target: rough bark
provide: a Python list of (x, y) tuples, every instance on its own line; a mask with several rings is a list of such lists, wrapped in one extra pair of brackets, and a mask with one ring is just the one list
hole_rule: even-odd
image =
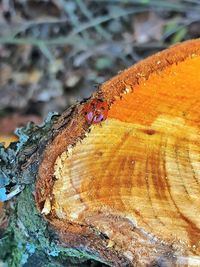
[[(61, 115), (53, 115), (41, 127), (31, 124), (18, 132), (21, 141), (6, 149), (1, 146), (1, 157), (2, 197), (6, 198), (5, 191), (8, 196), (10, 191), (18, 189), (23, 192), (6, 203), (7, 214), (2, 221), (0, 258), (9, 262), (10, 266), (20, 266), (24, 261), (26, 266), (31, 266), (33, 260), (38, 262), (36, 266), (62, 266), (70, 261), (76, 261), (82, 266), (89, 259), (96, 260), (111, 266), (194, 266), (200, 264), (200, 225), (199, 208), (200, 130), (199, 118), (200, 78), (200, 40), (195, 40), (178, 45), (145, 60), (126, 70), (102, 85), (90, 99), (69, 109)], [(104, 115), (102, 123), (95, 123), (94, 115), (90, 123), (86, 112), (91, 110), (97, 116)], [(103, 104), (108, 111), (96, 109)]]

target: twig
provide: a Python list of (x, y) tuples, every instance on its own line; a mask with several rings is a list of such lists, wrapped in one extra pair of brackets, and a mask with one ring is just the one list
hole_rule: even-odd
[(129, 15), (134, 13), (138, 13), (143, 12), (149, 10), (146, 8), (140, 8), (134, 9), (136, 8), (132, 8), (128, 10), (130, 11), (124, 11), (120, 12), (117, 14), (111, 14), (104, 16), (99, 17), (95, 19), (92, 21), (84, 23), (80, 26), (76, 27), (68, 36), (64, 37), (52, 38), (53, 39), (44, 40), (33, 38), (21, 38), (5, 37), (1, 37), (0, 39), (0, 43), (3, 44), (13, 44), (17, 45), (24, 44), (28, 44), (38, 46), (45, 44), (46, 45), (59, 45), (70, 44), (77, 45), (77, 39), (75, 40), (77, 36), (77, 34), (82, 32), (97, 25), (99, 25), (110, 20)]
[[(91, 21), (95, 20), (94, 19), (94, 18), (84, 2), (85, 1), (80, 0), (76, 0), (76, 2), (78, 5), (83, 14)], [(111, 39), (111, 35), (105, 30), (100, 26), (102, 25), (97, 25), (95, 26), (94, 26), (97, 32), (101, 35), (107, 40), (110, 40)]]
[(180, 12), (192, 11), (196, 11), (196, 12), (200, 11), (200, 6), (198, 2), (196, 1), (195, 0), (196, 4), (195, 6), (184, 3), (169, 2), (160, 0), (143, 0), (145, 1), (139, 0), (91, 0), (94, 2), (103, 2), (115, 4), (121, 3), (124, 4), (132, 4), (149, 7), (153, 7), (159, 9), (161, 8), (164, 9), (172, 10)]
[(13, 38), (14, 37), (22, 32), (23, 32), (30, 28), (30, 27), (39, 26), (45, 24), (57, 24), (64, 23), (68, 22), (68, 19), (46, 19), (45, 21), (43, 20), (39, 21), (41, 20), (35, 21), (31, 21), (24, 23), (21, 25), (19, 27), (13, 34)]
[(185, 22), (183, 21), (181, 22), (185, 24), (182, 25), (178, 25), (168, 32), (164, 33), (162, 37), (162, 40), (164, 40), (180, 30), (189, 26), (193, 23), (198, 22), (200, 21), (200, 19), (196, 19), (192, 20), (186, 21)]

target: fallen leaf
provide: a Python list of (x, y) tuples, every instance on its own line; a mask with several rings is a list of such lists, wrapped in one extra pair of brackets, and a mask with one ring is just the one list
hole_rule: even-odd
[(12, 77), (12, 71), (13, 71), (10, 65), (6, 64), (1, 64), (0, 67), (0, 85), (1, 87), (6, 85), (8, 82)]
[(15, 113), (15, 114), (0, 118), (0, 123), (1, 127), (0, 134), (4, 136), (10, 134), (12, 134), (15, 130), (16, 128), (24, 126), (30, 121), (31, 121), (38, 124), (42, 122), (41, 118), (39, 116), (33, 115), (22, 115), (18, 113)]
[(8, 148), (7, 147), (13, 142), (16, 142), (18, 140), (17, 136), (13, 134), (9, 135), (4, 135), (0, 134), (0, 143), (3, 143), (4, 147)]
[(142, 13), (135, 16), (133, 20), (134, 36), (135, 41), (138, 43), (146, 43), (153, 40), (161, 40), (162, 32), (163, 32), (163, 28), (165, 24), (165, 21), (154, 12), (150, 12), (146, 13)]
[(25, 85), (34, 84), (38, 83), (42, 76), (42, 72), (41, 72), (37, 70), (33, 70), (29, 72), (21, 72), (13, 73), (13, 76), (12, 77), (15, 82), (20, 85)]

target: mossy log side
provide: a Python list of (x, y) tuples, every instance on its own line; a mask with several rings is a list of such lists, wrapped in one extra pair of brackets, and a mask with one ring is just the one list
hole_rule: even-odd
[[(4, 235), (8, 237), (12, 232), (13, 246), (17, 251), (16, 239), (21, 240), (22, 251), (32, 257), (39, 252), (51, 262), (52, 258), (61, 266), (72, 256), (83, 261), (91, 258), (111, 266), (200, 266), (200, 200), (199, 196), (200, 186), (200, 40), (193, 40), (173, 47), (146, 59), (124, 71), (102, 85), (96, 93), (89, 99), (72, 107), (60, 116), (55, 116), (42, 127), (31, 126), (24, 134), (29, 137), (13, 148), (16, 167), (10, 166), (12, 177), (13, 171), (18, 179), (14, 182), (28, 185), (10, 205), (10, 225)], [(95, 123), (94, 115), (104, 115), (102, 123)], [(105, 109), (97, 111), (98, 107), (102, 102)], [(92, 114), (90, 124), (86, 110)], [(30, 241), (34, 249), (30, 253)], [(11, 163), (7, 161), (5, 170)], [(20, 226), (21, 232), (19, 237), (18, 231)], [(21, 261), (24, 254), (19, 255)], [(33, 227), (34, 219), (37, 223)], [(4, 255), (3, 260), (9, 257)], [(8, 154), (8, 149), (3, 152)]]

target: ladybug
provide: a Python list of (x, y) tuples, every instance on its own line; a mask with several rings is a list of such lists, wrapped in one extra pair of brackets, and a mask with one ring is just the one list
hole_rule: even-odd
[(92, 99), (89, 103), (85, 104), (83, 110), (86, 120), (89, 124), (97, 124), (105, 120), (106, 120), (108, 111), (108, 106), (107, 102), (104, 101), (100, 99)]

